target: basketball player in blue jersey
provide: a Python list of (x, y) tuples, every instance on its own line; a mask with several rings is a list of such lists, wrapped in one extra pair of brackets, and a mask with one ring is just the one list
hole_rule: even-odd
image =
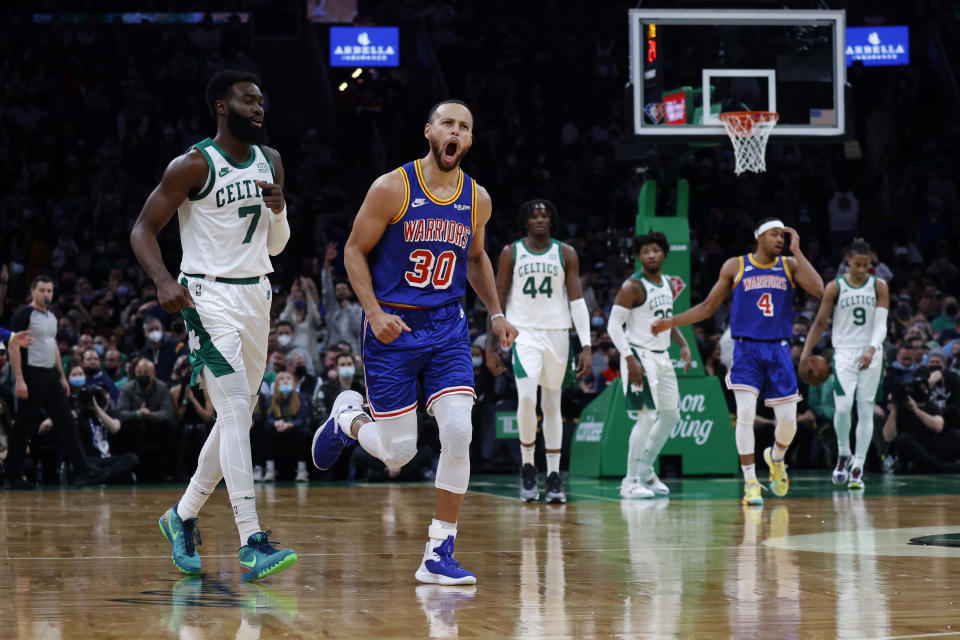
[[(788, 342), (792, 334), (793, 302), (795, 283), (813, 296), (822, 297), (824, 286), (822, 279), (800, 251), (798, 234), (779, 220), (770, 218), (760, 222), (754, 233), (758, 246), (753, 253), (728, 259), (722, 267), (718, 280), (704, 301), (679, 315), (656, 321), (651, 328), (654, 334), (676, 327), (699, 322), (711, 316), (732, 291), (730, 325), (735, 344), (733, 362), (726, 379), (727, 386), (734, 392), (737, 409), (735, 436), (745, 482), (744, 505), (762, 505), (761, 486), (756, 478), (754, 455), (754, 423), (757, 397), (762, 396), (766, 405), (772, 407), (776, 415), (775, 445), (763, 452), (770, 471), (770, 490), (777, 496), (786, 495), (789, 485), (784, 456), (796, 432), (796, 407), (800, 397)], [(782, 257), (786, 233), (790, 234), (790, 247), (793, 257)]]
[(518, 333), (501, 312), (491, 262), (484, 250), (484, 228), (493, 210), (489, 194), (458, 167), (472, 144), (473, 115), (465, 103), (449, 99), (432, 107), (423, 132), (431, 148), (425, 156), (378, 178), (370, 188), (356, 218), (344, 252), (346, 270), (365, 314), (362, 348), (370, 416), (362, 409), (363, 399), (356, 391), (343, 391), (335, 400), (329, 419), (315, 432), (312, 448), (313, 463), (320, 469), (328, 469), (346, 445), (354, 440), (391, 469), (402, 467), (416, 455), (418, 386), (422, 388), (427, 411), (438, 419), (441, 453), (436, 474), (437, 504), (423, 558), (415, 576), (419, 582), (448, 585), (476, 583), (475, 575), (460, 566), (453, 556), (458, 516), (469, 481), (469, 445), (471, 440), (474, 382), (468, 325), (460, 303), (468, 280), (491, 314), (492, 329), (505, 349), (511, 346)]

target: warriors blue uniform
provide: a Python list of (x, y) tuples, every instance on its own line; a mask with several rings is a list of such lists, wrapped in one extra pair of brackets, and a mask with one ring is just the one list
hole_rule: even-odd
[(726, 379), (728, 388), (754, 391), (760, 395), (768, 406), (800, 399), (788, 341), (792, 334), (793, 301), (795, 284), (785, 258), (779, 257), (769, 264), (758, 264), (750, 253), (739, 257), (739, 270), (734, 282), (730, 318), (731, 332), (735, 342), (733, 361)]
[(368, 257), (374, 293), (385, 311), (399, 316), (412, 329), (386, 345), (377, 339), (365, 317), (362, 349), (368, 398), (372, 415), (378, 419), (398, 417), (417, 408), (418, 382), (422, 386), (428, 412), (439, 397), (451, 393), (473, 394), (474, 381), (468, 326), (460, 301), (465, 292), (468, 253), (474, 230), (477, 201), (477, 187), (473, 179), (458, 169), (459, 178), (456, 191), (449, 199), (441, 200), (428, 191), (418, 159), (398, 168), (404, 184), (405, 195), (403, 204)]

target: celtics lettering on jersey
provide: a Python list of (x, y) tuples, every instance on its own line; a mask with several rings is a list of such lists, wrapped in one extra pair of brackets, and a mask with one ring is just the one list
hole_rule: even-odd
[(870, 274), (860, 287), (853, 287), (844, 276), (837, 276), (838, 296), (834, 307), (831, 340), (834, 347), (869, 347), (873, 330), (874, 314), (877, 306), (876, 277)]
[(511, 287), (507, 298), (506, 317), (514, 326), (543, 329), (569, 329), (571, 324), (566, 286), (566, 272), (562, 254), (562, 243), (553, 239), (543, 251), (532, 251), (523, 239), (513, 243), (514, 261)]
[(200, 273), (214, 276), (239, 278), (263, 275), (273, 271), (267, 248), (269, 219), (264, 217), (266, 210), (257, 181), (273, 183), (275, 179), (271, 161), (261, 146), (251, 145), (249, 158), (244, 163), (237, 163), (211, 139), (208, 138), (192, 147), (202, 153), (208, 165), (209, 171), (207, 180), (200, 192), (191, 196), (180, 205), (178, 212), (183, 257), (180, 268), (183, 273)]
[(659, 284), (651, 281), (641, 272), (637, 272), (631, 277), (642, 285), (645, 291), (645, 296), (642, 302), (631, 309), (626, 322), (626, 335), (631, 345), (654, 351), (664, 351), (669, 348), (670, 340), (670, 331), (665, 331), (655, 335), (651, 331), (651, 326), (655, 320), (672, 317), (674, 298), (669, 277), (661, 273)]

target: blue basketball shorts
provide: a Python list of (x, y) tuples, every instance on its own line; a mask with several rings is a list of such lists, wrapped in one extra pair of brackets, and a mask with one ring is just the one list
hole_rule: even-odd
[(790, 348), (787, 341), (771, 342), (757, 341), (741, 338), (734, 338), (735, 344), (732, 365), (726, 376), (726, 386), (732, 390), (748, 390), (758, 394), (768, 406), (800, 400), (795, 369), (790, 354)]
[(416, 410), (418, 403), (418, 385), (422, 388), (428, 413), (432, 413), (432, 404), (446, 394), (467, 394), (474, 396), (474, 379), (468, 323), (458, 301), (444, 306), (426, 309), (407, 309), (384, 307), (387, 312), (400, 317), (412, 330), (403, 332), (396, 340), (386, 344), (376, 339), (365, 316), (362, 351), (368, 402), (374, 419), (394, 418)]

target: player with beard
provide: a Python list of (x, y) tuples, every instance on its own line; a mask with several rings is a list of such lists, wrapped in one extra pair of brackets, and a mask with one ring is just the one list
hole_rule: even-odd
[[(764, 458), (769, 468), (771, 491), (777, 496), (785, 496), (790, 485), (783, 458), (797, 431), (797, 403), (801, 400), (788, 341), (792, 336), (793, 301), (796, 283), (814, 297), (822, 297), (824, 285), (821, 277), (801, 252), (798, 233), (775, 218), (768, 218), (760, 221), (754, 232), (757, 244), (755, 252), (728, 259), (722, 267), (717, 281), (704, 301), (677, 316), (659, 319), (650, 327), (653, 334), (676, 327), (697, 323), (712, 316), (729, 294), (731, 296), (730, 329), (735, 342), (733, 362), (726, 379), (727, 387), (734, 392), (737, 411), (735, 437), (745, 484), (743, 503), (747, 505), (763, 505), (762, 490), (756, 476), (754, 427), (757, 397), (762, 395), (766, 405), (773, 408), (776, 418), (775, 445), (764, 450)], [(786, 233), (790, 233), (790, 257), (782, 257)]]
[[(171, 544), (173, 563), (184, 573), (200, 573), (198, 513), (222, 477), (226, 484), (240, 536), (239, 562), (248, 570), (241, 576), (244, 581), (255, 580), (291, 567), (298, 557), (291, 549), (278, 549), (261, 528), (256, 510), (249, 432), (253, 410), (266, 364), (271, 288), (267, 274), (273, 271), (270, 256), (281, 253), (290, 235), (283, 193), (284, 171), (279, 152), (263, 145), (267, 142), (260, 80), (253, 74), (227, 70), (213, 75), (206, 88), (206, 101), (218, 128), (216, 136), (199, 142), (169, 164), (160, 182), (147, 200), (131, 234), (131, 245), (140, 263), (156, 285), (159, 304), (168, 312), (181, 312), (187, 324), (193, 383), (199, 378), (207, 389), (217, 413), (217, 420), (200, 453), (197, 469), (180, 501), (160, 517), (160, 529)], [(177, 279), (166, 270), (156, 236), (177, 212), (183, 255)]]
[(484, 229), (492, 214), (490, 195), (458, 167), (473, 143), (473, 115), (465, 103), (448, 99), (431, 108), (423, 133), (431, 146), (428, 154), (376, 179), (358, 212), (344, 252), (346, 270), (365, 314), (362, 350), (371, 418), (362, 408), (363, 396), (350, 390), (339, 393), (328, 420), (315, 433), (312, 449), (313, 463), (322, 470), (331, 467), (346, 444), (358, 440), (362, 448), (392, 469), (399, 469), (417, 454), (418, 385), (422, 389), (427, 411), (437, 418), (441, 448), (435, 483), (437, 502), (423, 558), (415, 576), (419, 582), (442, 584), (475, 584), (476, 576), (460, 566), (453, 556), (458, 516), (469, 481), (469, 446), (472, 435), (471, 415), (475, 394), (468, 324), (460, 304), (468, 280), (491, 314), (492, 328), (505, 348), (511, 346), (518, 332), (504, 317), (498, 299), (491, 262), (484, 250)]

